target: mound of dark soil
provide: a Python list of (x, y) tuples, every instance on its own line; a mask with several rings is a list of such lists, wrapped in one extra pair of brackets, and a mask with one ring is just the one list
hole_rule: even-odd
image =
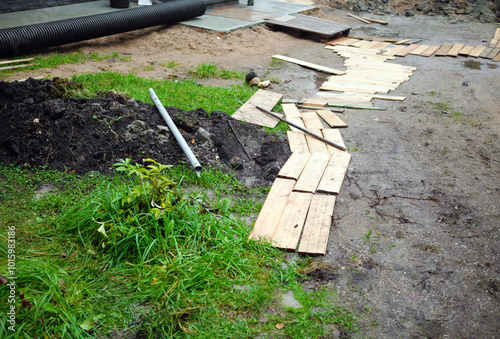
[[(119, 159), (130, 158), (137, 163), (149, 158), (164, 164), (174, 164), (180, 161), (188, 162), (182, 150), (168, 129), (162, 117), (152, 104), (139, 102), (117, 93), (109, 93), (104, 97), (96, 97), (92, 99), (65, 98), (68, 89), (78, 89), (80, 85), (58, 79), (41, 81), (30, 79), (24, 82), (0, 83), (0, 163), (14, 163), (19, 165), (46, 166), (58, 170), (70, 171), (81, 174), (91, 171), (109, 173), (112, 169), (111, 165)], [(223, 112), (213, 112), (209, 115), (202, 109), (187, 112), (174, 107), (165, 107), (199, 161), (205, 167), (221, 168), (224, 172), (233, 172), (249, 187), (271, 183), (290, 154), (288, 144), (278, 136), (268, 134), (261, 127), (236, 121)]]

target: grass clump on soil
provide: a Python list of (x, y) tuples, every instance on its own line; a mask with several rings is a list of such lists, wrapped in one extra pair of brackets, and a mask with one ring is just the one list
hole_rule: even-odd
[(233, 70), (229, 70), (221, 69), (216, 65), (212, 64), (208, 64), (202, 63), (196, 68), (189, 71), (189, 74), (195, 77), (202, 78), (209, 78), (216, 77), (214, 78), (233, 79), (238, 79), (242, 80), (244, 78), (244, 74)]
[[(0, 222), (2, 226), (1, 275), (8, 278), (6, 228), (14, 228), (16, 233), (15, 261), (16, 293), (16, 332), (9, 331), (6, 313), (2, 311), (0, 333), (5, 338), (37, 337), (88, 338), (120, 331), (121, 335), (151, 338), (184, 337), (190, 338), (219, 337), (251, 337), (261, 334), (273, 336), (283, 335), (295, 338), (326, 336), (334, 325), (347, 332), (357, 329), (353, 314), (336, 305), (327, 291), (305, 292), (298, 281), (305, 278), (296, 272), (297, 265), (284, 265), (284, 253), (266, 243), (248, 240), (250, 229), (241, 218), (259, 210), (260, 204), (253, 198), (262, 191), (250, 191), (230, 175), (212, 169), (202, 172), (200, 179), (185, 165), (170, 167), (148, 160), (145, 167), (123, 160), (115, 165), (115, 176), (105, 177), (93, 172), (79, 178), (70, 174), (13, 165), (0, 166)], [(280, 308), (278, 291), (292, 290), (303, 307), (299, 309)], [(52, 183), (52, 192), (34, 200), (35, 189), (45, 183)], [(0, 291), (0, 306), (4, 310), (9, 309), (8, 290), (5, 286)], [(19, 296), (22, 290), (25, 298), (22, 302)]]

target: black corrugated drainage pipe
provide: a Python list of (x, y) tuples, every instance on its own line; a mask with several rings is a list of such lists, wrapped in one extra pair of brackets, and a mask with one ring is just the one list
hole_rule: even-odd
[(172, 0), (161, 4), (82, 17), (10, 28), (0, 30), (0, 57), (12, 56), (20, 53), (33, 51), (39, 49), (71, 43), (144, 28), (158, 25), (171, 24), (190, 19), (204, 14), (206, 10), (205, 0)]

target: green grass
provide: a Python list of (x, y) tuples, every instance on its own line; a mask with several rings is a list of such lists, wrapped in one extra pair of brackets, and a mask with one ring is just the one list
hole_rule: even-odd
[(237, 79), (242, 80), (245, 78), (243, 73), (232, 70), (219, 69), (217, 65), (212, 64), (208, 64), (202, 63), (196, 68), (189, 71), (189, 74), (195, 77), (200, 78), (212, 78), (210, 77), (229, 79)]
[[(152, 163), (150, 169), (121, 162), (112, 178), (91, 173), (81, 178), (69, 174), (27, 167), (0, 166), (0, 223), (3, 229), (16, 227), (16, 292), (23, 291), (32, 308), (22, 308), (17, 298), (16, 329), (15, 338), (32, 337), (88, 338), (108, 334), (116, 330), (129, 331), (145, 338), (168, 338), (249, 337), (281, 334), (293, 338), (322, 337), (333, 324), (348, 332), (356, 330), (356, 320), (353, 314), (335, 303), (335, 295), (325, 290), (306, 293), (298, 282), (305, 278), (297, 272), (298, 265), (283, 266), (284, 253), (266, 243), (248, 240), (250, 229), (242, 220), (243, 216), (257, 212), (261, 205), (254, 199), (266, 190), (248, 190), (232, 176), (213, 169), (203, 171), (199, 179), (188, 165), (181, 164), (171, 168)], [(277, 307), (279, 291), (292, 290), (304, 307), (295, 310)], [(40, 200), (33, 200), (34, 189), (45, 182), (52, 182), (58, 189)], [(7, 247), (5, 240), (0, 249), (1, 275), (9, 277), (6, 267)], [(0, 308), (5, 311), (9, 305), (6, 287), (0, 290)], [(0, 326), (1, 337), (8, 337), (9, 330)], [(267, 313), (268, 322), (262, 323), (257, 319)], [(6, 312), (1, 312), (1, 323), (5, 324)], [(285, 324), (284, 329), (277, 330), (275, 324)], [(156, 205), (149, 204), (150, 198)]]

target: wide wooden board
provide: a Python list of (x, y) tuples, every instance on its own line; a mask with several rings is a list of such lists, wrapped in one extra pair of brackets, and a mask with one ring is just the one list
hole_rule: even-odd
[(391, 44), (390, 42), (379, 42), (379, 43), (371, 47), (370, 48), (370, 49), (377, 50), (381, 50)]
[(431, 46), (423, 52), (422, 52), (419, 54), (420, 56), (429, 57), (435, 53), (435, 52), (441, 48), (441, 45), (433, 45)]
[[(293, 118), (286, 119), (290, 122), (300, 127), (305, 128), (305, 126), (303, 122), (302, 118), (298, 117), (300, 118), (291, 117)], [(304, 133), (301, 130), (291, 125), (289, 125), (291, 131), (295, 132)]]
[(232, 116), (234, 119), (272, 128), (273, 128), (277, 125), (279, 121), (256, 108), (258, 106), (271, 111), (281, 98), (283, 94), (276, 93), (269, 91), (258, 89), (252, 97), (245, 102)]
[(312, 153), (309, 160), (297, 181), (293, 189), (295, 191), (299, 191), (303, 192), (314, 193), (321, 178), (323, 174), (324, 170), (327, 165), (331, 155), (328, 153)]
[[(308, 134), (305, 134), (309, 149), (311, 153), (329, 153), (328, 148), (326, 143)], [(323, 136), (322, 135), (321, 129), (315, 129), (313, 130), (308, 130), (311, 132), (319, 136)]]
[(287, 135), (289, 143), (290, 149), (293, 153), (297, 152), (301, 152), (305, 153), (309, 152), (309, 148), (306, 140), (305, 135), (303, 132), (299, 132), (287, 131)]
[(345, 91), (363, 93), (388, 93), (392, 88), (381, 86), (364, 85), (358, 84), (350, 84), (338, 82), (334, 83), (328, 82), (320, 86), (320, 90), (339, 91)]
[(416, 44), (412, 44), (408, 46), (394, 54), (396, 56), (400, 57), (404, 57), (410, 53), (412, 51), (419, 47), (421, 45)]
[(342, 44), (352, 39), (345, 37), (340, 37), (333, 40), (326, 42), (327, 45), (336, 46), (334, 45)]
[[(324, 138), (335, 143), (344, 147), (345, 147), (345, 144), (342, 136), (339, 130), (340, 129), (324, 129), (322, 130), (323, 136)], [(338, 152), (345, 152), (338, 149), (332, 146), (328, 145), (328, 150), (330, 154), (332, 154)]]
[(294, 104), (286, 104), (282, 103), (283, 112), (284, 112), (286, 119), (293, 118), (301, 118), (300, 112), (296, 105)]
[(486, 48), (486, 46), (476, 46), (474, 50), (468, 55), (471, 57), (479, 57), (479, 56)]
[(308, 130), (319, 130), (323, 128), (324, 127), (322, 122), (320, 118), (316, 112), (302, 112), (301, 115), (305, 125)]
[(450, 49), (446, 55), (446, 56), (457, 57), (460, 51), (464, 48), (464, 44), (454, 44), (452, 48)]
[(300, 60), (281, 55), (274, 55), (273, 58), (293, 63), (300, 65), (304, 67), (310, 68), (322, 71), (328, 73), (332, 74), (339, 75), (345, 74), (345, 72), (331, 68), (315, 64)]
[(418, 55), (425, 51), (426, 50), (431, 46), (427, 45), (421, 45), (415, 49), (408, 54), (414, 55)]
[(451, 44), (444, 44), (436, 51), (435, 56), (446, 56), (448, 52), (452, 49), (453, 45)]
[(499, 53), (492, 59), (493, 60), (491, 61), (498, 62), (500, 61), (500, 53)]
[(303, 234), (300, 243), (298, 251), (300, 254), (322, 255), (326, 254), (331, 223), (336, 199), (334, 195), (329, 195), (315, 194), (313, 197), (310, 205), (307, 219), (303, 229)]
[(313, 195), (312, 193), (296, 192), (292, 192), (287, 200), (282, 217), (276, 228), (275, 232), (272, 238), (273, 241), (278, 248), (292, 250), (296, 250), (303, 228)]
[(406, 46), (395, 46), (391, 48), (386, 50), (382, 55), (387, 56), (393, 56), (398, 52), (406, 48)]
[(460, 55), (469, 56), (472, 51), (477, 47), (473, 45), (466, 45), (460, 50), (458, 54)]
[(491, 52), (486, 56), (486, 58), (491, 59), (495, 58), (496, 57), (499, 52), (500, 54), (500, 48), (496, 47), (494, 48), (493, 48)]
[(326, 168), (323, 176), (318, 186), (317, 191), (320, 192), (335, 194), (339, 194), (349, 163), (351, 159), (351, 155), (345, 152), (334, 152)]
[(277, 176), (280, 177), (297, 180), (302, 172), (310, 157), (312, 153), (306, 152), (293, 152), (286, 162), (283, 166)]
[(493, 49), (494, 48), (486, 47), (483, 51), (483, 52), (478, 56), (482, 58), (487, 58), (487, 57), (491, 52)]
[(316, 110), (317, 113), (330, 127), (335, 128), (345, 128), (349, 126), (336, 115), (336, 114), (329, 110)]
[(273, 235), (278, 224), (289, 196), (292, 191), (296, 181), (291, 179), (277, 178), (274, 182), (261, 210), (255, 223), (253, 231), (249, 234), (249, 239), (257, 240), (261, 238), (271, 238)]

